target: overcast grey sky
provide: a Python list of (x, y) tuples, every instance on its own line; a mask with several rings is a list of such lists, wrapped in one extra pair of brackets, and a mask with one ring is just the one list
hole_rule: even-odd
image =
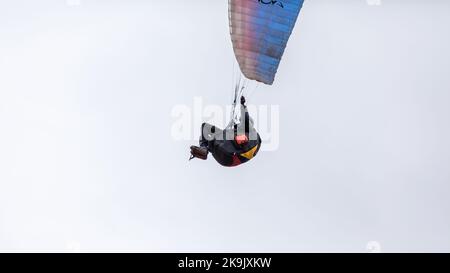
[(450, 251), (450, 107), (450, 16), (449, 1), (382, 0), (380, 6), (370, 6), (363, 0), (307, 0), (273, 86), (263, 86), (253, 95), (251, 103), (258, 105), (274, 104), (280, 107), (280, 146), (276, 151), (262, 153), (246, 165), (232, 169), (221, 167), (212, 160), (187, 162), (188, 148), (194, 141), (176, 141), (171, 137), (172, 110), (177, 104), (192, 106), (195, 97), (202, 97), (205, 104), (229, 104), (234, 57), (228, 32), (227, 0), (124, 1), (82, 0), (80, 5), (69, 5), (63, 0), (0, 0), (0, 251), (65, 251), (70, 250), (93, 251), (183, 251), (366, 252), (372, 245), (386, 252), (409, 251)]

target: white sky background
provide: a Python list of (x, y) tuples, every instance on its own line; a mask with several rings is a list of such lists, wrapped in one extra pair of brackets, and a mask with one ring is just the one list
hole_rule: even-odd
[(155, 251), (346, 251), (365, 252), (368, 242), (377, 241), (383, 251), (450, 251), (450, 106), (450, 16), (449, 1), (383, 0), (381, 6), (370, 6), (363, 0), (311, 0), (306, 3), (283, 60), (274, 86), (260, 88), (250, 102), (280, 105), (280, 148), (274, 152), (263, 152), (252, 162), (235, 169), (222, 168), (212, 160), (187, 162), (188, 148), (195, 141), (174, 141), (171, 136), (171, 109), (180, 103), (192, 106), (194, 97), (201, 96), (205, 104), (229, 104), (233, 58), (228, 30), (227, 1), (137, 1), (81, 0), (81, 6), (69, 6), (64, 0), (18, 1), (0, 0), (0, 251), (126, 250)]

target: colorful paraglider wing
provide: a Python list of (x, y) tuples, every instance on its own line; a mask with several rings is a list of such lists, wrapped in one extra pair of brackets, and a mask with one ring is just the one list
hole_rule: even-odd
[(265, 83), (271, 85), (274, 81), (275, 75), (288, 41), (296, 22), (304, 0), (229, 0), (229, 8), (230, 30), (234, 51), (242, 73), (249, 79)]

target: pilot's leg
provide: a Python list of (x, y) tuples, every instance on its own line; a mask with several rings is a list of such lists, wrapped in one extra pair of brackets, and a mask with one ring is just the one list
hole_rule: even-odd
[(191, 155), (190, 160), (194, 158), (197, 158), (201, 159), (206, 160), (211, 146), (213, 145), (214, 141), (214, 137), (211, 136), (211, 132), (214, 131), (214, 126), (206, 123), (203, 123), (201, 127), (201, 135), (199, 141), (199, 146), (192, 146), (190, 147), (191, 151)]
[(213, 125), (207, 123), (203, 123), (201, 129), (201, 135), (199, 143), (201, 147), (205, 147), (210, 148), (213, 146), (215, 140), (219, 140), (221, 139), (223, 134), (223, 130), (220, 129)]

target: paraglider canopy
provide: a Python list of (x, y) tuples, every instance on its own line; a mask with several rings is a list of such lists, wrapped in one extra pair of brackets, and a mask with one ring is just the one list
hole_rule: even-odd
[(240, 68), (245, 77), (251, 80), (255, 80), (270, 85), (272, 85), (289, 38), (292, 32), (303, 4), (304, 0), (229, 0), (229, 18), (231, 38), (235, 55)]

